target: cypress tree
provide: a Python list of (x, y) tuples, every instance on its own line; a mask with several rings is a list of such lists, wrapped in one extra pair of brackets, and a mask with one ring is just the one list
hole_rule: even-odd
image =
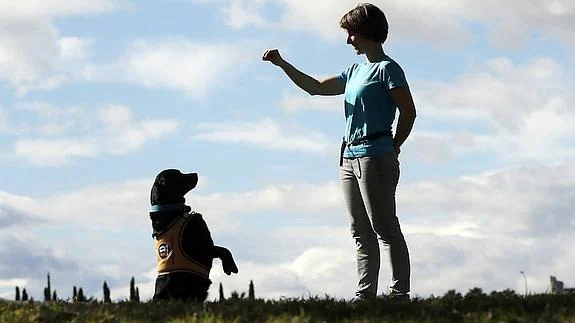
[(139, 304), (140, 300), (139, 291), (139, 287), (136, 287), (136, 296), (135, 294), (136, 298), (136, 302), (138, 302)]
[(74, 302), (78, 300), (77, 293), (77, 287), (75, 286), (73, 286), (73, 296), (72, 301)]
[(45, 287), (43, 291), (44, 295), (44, 302), (48, 302), (51, 301), (51, 295), (50, 295), (48, 287)]
[(252, 280), (250, 280), (249, 288), (249, 292), (248, 297), (250, 300), (255, 300), (255, 296), (254, 285)]
[(52, 301), (56, 301), (58, 300), (57, 295), (56, 289), (55, 291), (54, 289), (52, 296)]
[(51, 285), (50, 274), (48, 271), (47, 276), (47, 300), (50, 301), (51, 299), (52, 292), (51, 289)]
[(28, 301), (28, 296), (27, 292), (25, 288), (23, 288), (22, 293), (22, 301)]
[(78, 293), (77, 297), (78, 301), (82, 302), (86, 301), (85, 297), (84, 296), (83, 289), (80, 287), (78, 291)]
[(136, 300), (135, 280), (133, 276), (130, 281), (130, 302), (135, 302)]
[(20, 301), (20, 290), (18, 286), (16, 286), (15, 289), (15, 301)]
[(221, 282), (220, 281), (219, 288), (219, 301), (223, 301), (225, 299), (224, 295), (223, 286)]
[(104, 301), (105, 303), (109, 303), (111, 302), (110, 295), (110, 291), (108, 287), (106, 280), (103, 285), (103, 289)]

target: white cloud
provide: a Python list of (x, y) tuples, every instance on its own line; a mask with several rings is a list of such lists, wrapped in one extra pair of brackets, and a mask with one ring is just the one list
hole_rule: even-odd
[(49, 137), (65, 135), (81, 125), (85, 129), (91, 127), (90, 122), (89, 112), (82, 108), (77, 106), (67, 107), (58, 107), (44, 102), (34, 101), (16, 103), (14, 108), (14, 112), (12, 116), (7, 112), (5, 113), (6, 121), (4, 129), (0, 130), (12, 136), (19, 136), (26, 135), (31, 136), (36, 135)]
[[(550, 158), (555, 161), (565, 160), (575, 156), (575, 148), (572, 144), (575, 134), (570, 125), (575, 121), (575, 110), (569, 108), (575, 104), (575, 97), (571, 90), (575, 80), (569, 78), (563, 66), (549, 58), (537, 58), (520, 66), (505, 58), (490, 59), (484, 66), (478, 66), (476, 71), (458, 77), (454, 83), (432, 84), (423, 83), (416, 90), (419, 115), (428, 120), (449, 122), (461, 129), (459, 139), (467, 138), (461, 142), (468, 150), (491, 152), (500, 159), (516, 161), (546, 160)], [(442, 155), (453, 153), (453, 130), (441, 131), (441, 138), (434, 138), (425, 132), (419, 133), (417, 126), (413, 135), (414, 144), (418, 141), (424, 145), (428, 141), (435, 139), (435, 146), (443, 147), (449, 151)], [(455, 141), (455, 149), (461, 148)]]
[(8, 127), (8, 123), (9, 123), (7, 114), (3, 106), (1, 104), (0, 106), (0, 132), (4, 132), (7, 131)]
[(451, 132), (437, 132), (421, 130), (416, 129), (406, 142), (404, 146), (402, 146), (401, 159), (406, 160), (414, 160), (432, 163), (442, 162), (443, 163), (465, 157), (482, 150), (488, 153), (493, 147), (488, 144), (492, 138), (468, 132), (457, 131)]
[(178, 121), (170, 119), (158, 120), (133, 120), (132, 112), (128, 107), (120, 105), (109, 105), (99, 108), (99, 119), (95, 119), (89, 111), (81, 107), (62, 108), (39, 102), (22, 103), (17, 107), (22, 111), (30, 111), (37, 114), (40, 124), (30, 124), (29, 119), (23, 126), (14, 122), (8, 126), (9, 132), (17, 137), (14, 146), (13, 154), (18, 158), (26, 160), (37, 166), (49, 166), (65, 164), (76, 158), (87, 158), (96, 157), (103, 154), (117, 154), (122, 155), (131, 153), (140, 149), (149, 141), (158, 139), (176, 132), (180, 125)]
[[(141, 302), (150, 301), (154, 293), (157, 270), (158, 269), (154, 268), (153, 269), (138, 275), (138, 279), (135, 279), (135, 285), (138, 290)], [(129, 300), (130, 292), (130, 285), (128, 280), (123, 281), (118, 281), (115, 285), (109, 286), (110, 290), (110, 298), (114, 301), (122, 301)], [(119, 277), (123, 276), (127, 278), (124, 273), (124, 268), (118, 267), (114, 274), (110, 275), (112, 277)], [(103, 299), (103, 292), (100, 291), (97, 295), (98, 299)]]
[(54, 89), (81, 75), (82, 69), (88, 58), (91, 41), (75, 37), (61, 37), (58, 30), (46, 21), (9, 21), (0, 22), (0, 75), (16, 88), (17, 94), (21, 96), (32, 90), (43, 89)]
[(356, 265), (352, 254), (353, 250), (321, 246), (305, 249), (295, 258), (283, 263), (270, 264), (247, 261), (240, 264), (238, 275), (226, 276), (219, 267), (219, 262), (215, 264), (210, 277), (213, 282), (210, 291), (209, 299), (218, 300), (218, 294), (219, 282), (223, 285), (225, 297), (230, 297), (231, 292), (247, 293), (250, 280), (254, 281), (255, 296), (259, 298), (272, 299), (278, 299), (282, 297), (312, 297), (317, 296), (322, 297), (326, 295), (349, 298), (353, 295), (355, 284), (355, 277)]
[[(442, 112), (456, 113), (460, 110), (473, 112), (475, 117), (485, 116), (490, 118), (496, 126), (501, 127), (505, 125), (515, 128), (521, 123), (520, 112), (524, 114), (537, 110), (554, 98), (569, 97), (569, 81), (564, 72), (564, 68), (558, 63), (548, 58), (536, 58), (523, 65), (519, 65), (507, 58), (495, 58), (489, 60), (483, 65), (477, 66), (474, 72), (470, 72), (457, 78), (455, 84), (443, 84), (427, 89), (422, 99), (428, 99), (431, 91), (435, 108), (442, 109)], [(432, 111), (424, 110), (430, 112), (428, 116), (434, 116)]]
[[(562, 41), (568, 44), (573, 42), (574, 35), (571, 31), (575, 29), (575, 5), (570, 0), (556, 0), (551, 2), (543, 0), (530, 1), (528, 6), (521, 0), (503, 2), (492, 0), (479, 2), (471, 0), (460, 1), (450, 0), (437, 3), (420, 0), (387, 2), (382, 0), (375, 0), (371, 2), (383, 9), (390, 24), (390, 39), (408, 38), (447, 46), (460, 46), (469, 42), (472, 38), (469, 25), (474, 22), (485, 23), (491, 28), (493, 40), (502, 46), (517, 46), (533, 32), (543, 31), (548, 37)], [(226, 8), (226, 20), (241, 22), (233, 24), (232, 27), (250, 26), (249, 21), (257, 21), (259, 26), (279, 25), (266, 15), (266, 7), (274, 5), (282, 9), (279, 24), (281, 28), (315, 33), (327, 40), (336, 40), (344, 37), (339, 28), (339, 20), (346, 12), (354, 7), (356, 3), (335, 2), (328, 0), (319, 0), (312, 2), (301, 0), (260, 0), (244, 1), (230, 0), (225, 2)], [(242, 9), (234, 15), (229, 15), (240, 3)], [(222, 0), (216, 4), (222, 6)], [(245, 17), (252, 17), (248, 22)]]
[[(3, 288), (14, 288), (14, 286), (25, 286), (28, 280), (24, 279), (7, 279), (9, 280), (4, 280), (0, 281), (0, 287)], [(0, 295), (7, 299), (11, 299), (15, 295), (11, 294), (6, 294), (8, 293)]]
[(340, 197), (339, 185), (333, 181), (318, 185), (302, 183), (267, 186), (257, 190), (244, 192), (215, 193), (206, 195), (191, 194), (190, 198), (191, 204), (201, 213), (205, 213), (209, 217), (211, 226), (217, 231), (230, 231), (238, 229), (242, 222), (237, 220), (236, 215), (248, 216), (258, 212), (270, 212), (276, 210), (288, 210), (293, 208), (293, 201), (298, 201), (298, 214), (304, 215), (321, 213), (326, 210), (333, 210), (343, 206)]
[[(246, 122), (212, 123), (204, 123), (196, 125), (199, 133), (193, 138), (200, 140), (229, 143), (245, 143), (265, 148), (277, 150), (299, 151), (324, 153), (331, 150), (334, 145), (329, 142), (323, 134), (300, 129), (300, 128), (279, 123), (272, 119), (267, 118), (256, 121)], [(305, 135), (299, 135), (296, 133), (305, 133)]]
[(268, 23), (258, 12), (267, 0), (246, 1), (244, 0), (232, 0), (229, 5), (222, 10), (226, 16), (225, 23), (235, 29), (243, 28), (250, 25), (254, 25), (260, 27), (265, 27)]
[(0, 2), (0, 17), (7, 18), (31, 18), (35, 19), (40, 18), (70, 16), (78, 15), (95, 14), (101, 13), (118, 9), (127, 6), (127, 2), (120, 0), (94, 0), (86, 2), (81, 2), (73, 0), (53, 0), (49, 2), (38, 0), (20, 0), (15, 2), (9, 1), (4, 1)]
[(82, 62), (86, 60), (90, 55), (90, 51), (93, 41), (76, 37), (64, 37), (59, 40), (59, 45), (62, 59), (67, 62), (71, 62), (78, 61)]
[(126, 107), (118, 105), (111, 105), (100, 110), (100, 118), (104, 124), (111, 129), (117, 129), (122, 128), (129, 125), (132, 121), (132, 111)]
[(140, 149), (147, 141), (160, 138), (174, 133), (179, 128), (179, 122), (175, 120), (147, 120), (136, 123), (132, 121), (132, 112), (129, 108), (119, 105), (111, 105), (101, 109), (100, 112), (101, 119), (106, 129), (109, 139), (104, 148), (105, 151), (118, 154), (126, 154)]
[[(112, 230), (118, 227), (135, 227), (146, 230), (149, 224), (146, 216), (149, 208), (149, 192), (153, 179), (153, 175), (149, 179), (129, 181), (87, 188), (38, 199), (7, 194), (0, 194), (0, 207), (3, 203), (19, 214), (37, 215), (42, 220), (60, 224), (65, 223), (77, 225), (86, 225), (85, 218), (90, 218), (90, 227), (101, 227)], [(201, 177), (197, 188), (186, 196), (189, 203), (196, 210), (209, 218), (210, 227), (217, 231), (230, 231), (238, 228), (237, 215), (249, 216), (255, 212), (290, 209), (294, 200), (299, 201), (298, 212), (305, 214), (316, 214), (325, 210), (343, 208), (339, 196), (339, 186), (333, 182), (320, 185), (306, 184), (296, 184), (264, 187), (258, 190), (245, 192), (215, 193), (205, 195), (197, 192), (207, 180)], [(81, 218), (74, 210), (83, 209)]]
[(181, 37), (149, 40), (140, 40), (132, 42), (128, 47), (127, 52), (123, 57), (109, 64), (100, 66), (89, 66), (84, 73), (87, 80), (117, 83), (116, 82), (140, 85), (151, 88), (163, 88), (183, 91), (190, 97), (197, 99), (203, 99), (212, 91), (217, 88), (225, 87), (227, 82), (240, 73), (254, 60), (249, 57), (258, 57), (248, 53), (252, 50), (245, 43), (241, 45), (218, 42), (197, 42)]
[[(390, 25), (390, 39), (397, 37), (407, 37), (425, 41), (432, 41), (436, 43), (453, 45), (467, 42), (470, 38), (470, 34), (459, 24), (459, 18), (454, 18), (440, 11), (424, 14), (413, 8), (422, 8), (402, 2), (389, 2), (373, 1), (377, 5), (385, 11)], [(304, 31), (315, 32), (325, 39), (336, 41), (345, 41), (345, 34), (339, 27), (339, 21), (344, 14), (355, 6), (355, 3), (335, 2), (326, 0), (311, 2), (300, 0), (278, 0), (285, 10), (281, 20), (283, 28)]]
[(42, 76), (52, 70), (59, 55), (59, 50), (58, 41), (60, 37), (58, 31), (49, 21), (43, 20), (32, 21), (18, 20), (3, 20), (0, 24), (0, 75), (6, 79), (22, 93), (26, 92), (28, 88), (38, 86), (48, 86)]
[[(349, 4), (339, 1), (320, 0), (312, 2), (301, 0), (229, 0), (216, 2), (212, 1), (196, 1), (200, 3), (205, 3), (225, 7), (223, 11), (225, 23), (233, 28), (243, 28), (253, 26), (269, 29), (279, 29), (310, 32), (314, 33), (327, 40), (332, 41), (345, 39), (345, 34), (339, 27), (339, 21), (343, 14), (352, 8), (356, 4)], [(385, 10), (393, 30), (392, 39), (395, 33), (425, 41), (432, 40), (436, 43), (447, 44), (456, 44), (467, 42), (471, 37), (468, 31), (459, 23), (459, 19), (452, 18), (446, 13), (438, 11), (433, 14), (422, 15), (410, 6), (403, 7), (395, 3), (387, 3), (383, 4), (376, 2), (375, 3)], [(269, 17), (265, 12), (272, 6), (281, 8), (279, 17)]]
[(297, 112), (309, 110), (313, 110), (329, 112), (338, 112), (343, 114), (343, 96), (312, 96), (300, 93), (299, 94), (295, 94), (284, 92), (282, 97), (281, 106), (284, 111), (291, 112)]
[(27, 160), (33, 164), (39, 166), (51, 166), (64, 164), (72, 158), (85, 157), (95, 157), (98, 153), (98, 144), (96, 139), (82, 138), (84, 139), (28, 139), (16, 140), (14, 148), (14, 154), (20, 158)]
[(10, 198), (8, 194), (0, 192), (0, 231), (6, 231), (15, 230), (16, 227), (24, 227), (35, 221), (40, 221), (37, 223), (42, 223), (39, 219), (17, 210), (12, 207), (7, 203), (3, 200), (7, 197)]
[(105, 0), (99, 0), (84, 2), (65, 0), (50, 1), (24, 0), (14, 2), (4, 1), (0, 3), (0, 68), (0, 75), (14, 87), (19, 95), (24, 95), (32, 90), (43, 89), (54, 89), (71, 80), (80, 76), (89, 54), (90, 40), (73, 37), (62, 36), (53, 22), (53, 18), (60, 17), (101, 13), (119, 9), (126, 6), (125, 1)]
[[(245, 43), (241, 45), (236, 44), (195, 42), (182, 38), (143, 40), (133, 42), (129, 47), (126, 55), (117, 61), (102, 65), (89, 61), (93, 40), (70, 36), (63, 36), (53, 23), (54, 17), (82, 15), (106, 12), (129, 7), (126, 1), (101, 0), (83, 4), (73, 1), (61, 0), (56, 4), (47, 5), (43, 2), (33, 1), (23, 1), (17, 4), (4, 3), (0, 7), (0, 16), (7, 16), (0, 24), (0, 75), (12, 85), (20, 96), (34, 90), (48, 90), (57, 88), (69, 82), (80, 80), (131, 83), (156, 88), (180, 89), (193, 98), (205, 98), (208, 92), (215, 86), (222, 86), (245, 68), (249, 57), (258, 57), (247, 53)], [(253, 19), (247, 16), (242, 19)]]
[[(250, 53), (246, 43), (239, 44), (196, 42), (180, 37), (165, 39), (137, 40), (131, 43), (125, 56), (107, 64), (97, 64), (91, 61), (92, 40), (73, 36), (63, 36), (53, 22), (54, 17), (82, 15), (106, 12), (129, 7), (126, 1), (101, 0), (83, 4), (76, 1), (59, 0), (59, 4), (47, 5), (37, 1), (25, 1), (16, 5), (5, 3), (0, 6), (0, 18), (4, 14), (8, 17), (0, 22), (0, 75), (16, 89), (18, 95), (23, 96), (33, 90), (48, 90), (57, 88), (69, 82), (80, 80), (130, 83), (152, 88), (164, 88), (180, 90), (195, 98), (204, 98), (215, 87), (225, 87), (226, 82), (245, 69), (254, 53)], [(252, 21), (247, 15), (243, 20)]]
[(575, 169), (569, 164), (557, 166), (534, 166), (503, 170), (450, 180), (429, 182), (421, 182), (409, 185), (399, 185), (398, 190), (401, 212), (411, 214), (408, 220), (411, 224), (419, 224), (440, 228), (446, 225), (455, 225), (459, 223), (475, 230), (482, 238), (501, 238), (512, 237), (529, 241), (550, 235), (563, 233), (575, 227), (575, 221), (570, 219), (568, 209), (572, 204), (575, 187), (574, 175)]

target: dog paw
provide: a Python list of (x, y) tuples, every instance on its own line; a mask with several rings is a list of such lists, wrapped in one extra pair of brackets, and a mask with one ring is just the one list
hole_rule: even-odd
[(232, 265), (228, 265), (224, 267), (224, 274), (225, 272), (228, 276), (232, 274), (233, 273), (237, 274), (238, 273), (238, 269), (234, 262), (234, 264)]

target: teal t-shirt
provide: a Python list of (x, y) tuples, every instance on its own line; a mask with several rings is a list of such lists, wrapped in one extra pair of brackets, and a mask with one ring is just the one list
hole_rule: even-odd
[[(389, 92), (392, 88), (407, 87), (408, 85), (405, 75), (399, 64), (386, 55), (382, 61), (373, 63), (355, 63), (338, 75), (338, 79), (345, 83), (345, 141), (349, 143), (366, 135), (381, 131), (390, 131), (395, 118), (396, 106)], [(344, 157), (364, 157), (393, 152), (393, 141), (391, 137), (383, 137), (367, 143), (349, 146), (344, 151)]]

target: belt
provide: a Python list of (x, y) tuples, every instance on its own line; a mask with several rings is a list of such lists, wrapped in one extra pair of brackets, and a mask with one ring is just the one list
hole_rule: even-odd
[(378, 131), (373, 133), (372, 133), (362, 137), (358, 139), (356, 139), (349, 143), (346, 143), (347, 145), (352, 146), (362, 144), (384, 137), (391, 137), (393, 132), (389, 131)]
[(392, 132), (390, 131), (379, 131), (372, 133), (357, 139), (353, 140), (352, 142), (348, 143), (345, 141), (345, 136), (342, 142), (342, 143), (340, 151), (340, 166), (344, 165), (343, 164), (343, 156), (346, 146), (353, 146), (362, 144), (384, 137), (392, 137)]

